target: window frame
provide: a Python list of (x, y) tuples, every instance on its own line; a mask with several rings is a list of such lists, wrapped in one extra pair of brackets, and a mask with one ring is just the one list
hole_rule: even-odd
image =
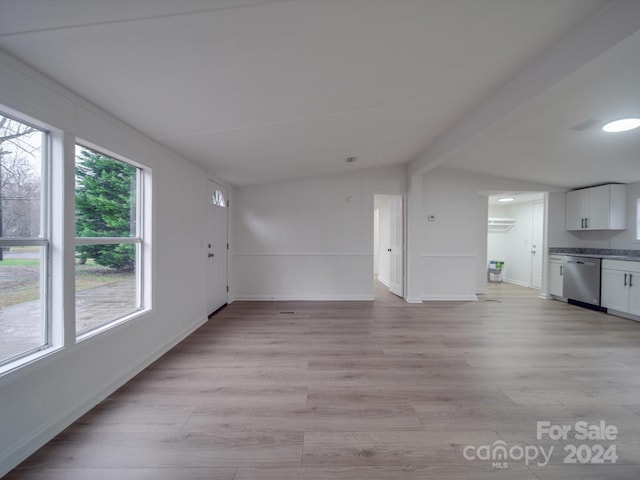
[(52, 133), (49, 127), (30, 120), (21, 115), (8, 112), (6, 108), (0, 108), (0, 115), (11, 120), (35, 129), (42, 135), (42, 140), (40, 158), (40, 237), (3, 237), (0, 233), (0, 248), (26, 246), (36, 246), (41, 248), (39, 281), (40, 297), (41, 320), (43, 327), (43, 336), (42, 343), (38, 346), (6, 358), (0, 358), (0, 374), (31, 357), (54, 347), (52, 336), (52, 317), (51, 310), (52, 302), (51, 289), (52, 285), (51, 226), (52, 203), (51, 192), (51, 177)]
[[(48, 363), (83, 340), (96, 341), (110, 332), (114, 332), (135, 318), (147, 315), (153, 308), (152, 246), (153, 234), (153, 168), (147, 164), (134, 161), (90, 141), (86, 141), (72, 135), (64, 129), (12, 108), (0, 103), (0, 114), (12, 120), (36, 129), (42, 137), (40, 157), (40, 232), (32, 228), (28, 233), (40, 235), (36, 237), (0, 237), (0, 246), (39, 246), (40, 304), (41, 315), (38, 321), (40, 338), (17, 354), (7, 350), (6, 358), (0, 358), (0, 384)], [(76, 150), (79, 146), (125, 163), (136, 169), (135, 195), (136, 212), (130, 219), (136, 223), (130, 237), (76, 237), (75, 226), (75, 172)], [(128, 313), (115, 315), (108, 321), (78, 334), (76, 317), (75, 252), (77, 243), (95, 243), (109, 243), (134, 244), (136, 249), (135, 280), (136, 308), (131, 308)]]
[(216, 189), (214, 194), (212, 196), (211, 200), (211, 204), (214, 206), (223, 208), (227, 208), (227, 202), (226, 197), (223, 191), (219, 189)]
[[(130, 244), (135, 245), (135, 269), (136, 307), (123, 315), (117, 316), (107, 322), (80, 332), (76, 331), (76, 341), (79, 342), (132, 319), (149, 310), (151, 306), (146, 304), (146, 283), (145, 264), (146, 250), (148, 241), (145, 237), (146, 206), (145, 195), (145, 177), (148, 173), (148, 169), (137, 163), (94, 144), (77, 138), (74, 144), (74, 166), (76, 161), (76, 156), (75, 152), (77, 147), (83, 148), (92, 152), (126, 164), (136, 169), (135, 222), (135, 236), (123, 237), (79, 237), (74, 234), (74, 251), (78, 246), (91, 245), (107, 245)], [(77, 311), (73, 322), (77, 322)], [(77, 291), (74, 296), (77, 303)], [(74, 270), (74, 278), (76, 274)]]

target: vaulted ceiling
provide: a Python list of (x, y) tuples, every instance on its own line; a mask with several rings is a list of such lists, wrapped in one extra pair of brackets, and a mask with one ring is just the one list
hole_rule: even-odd
[[(614, 138), (603, 136), (598, 129), (577, 131), (570, 128), (590, 118), (600, 121), (632, 113), (640, 116), (640, 35), (640, 11), (629, 0), (227, 0), (0, 0), (0, 47), (174, 151), (203, 166), (230, 184), (244, 185), (379, 166), (409, 163), (418, 174), (443, 163), (459, 169), (571, 187), (606, 180), (640, 181), (640, 133), (632, 133)], [(607, 26), (616, 15), (628, 19), (623, 27)], [(571, 38), (581, 38), (580, 45), (570, 45)], [(357, 157), (356, 163), (344, 163), (351, 156)]]

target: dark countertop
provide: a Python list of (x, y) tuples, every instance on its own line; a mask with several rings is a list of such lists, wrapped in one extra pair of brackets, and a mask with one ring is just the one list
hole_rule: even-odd
[(597, 258), (614, 260), (631, 261), (640, 262), (640, 250), (627, 250), (605, 249), (572, 248), (553, 247), (549, 249), (549, 255), (565, 255)]

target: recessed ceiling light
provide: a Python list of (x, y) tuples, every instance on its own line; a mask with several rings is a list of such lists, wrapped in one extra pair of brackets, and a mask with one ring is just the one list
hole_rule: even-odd
[(610, 133), (622, 132), (631, 130), (636, 128), (640, 126), (640, 118), (625, 118), (621, 119), (607, 123), (602, 127), (603, 131)]
[(354, 163), (356, 161), (357, 157), (353, 156), (349, 157), (346, 158), (346, 163)]
[(504, 203), (511, 202), (515, 200), (514, 197), (503, 197), (498, 199), (498, 202)]

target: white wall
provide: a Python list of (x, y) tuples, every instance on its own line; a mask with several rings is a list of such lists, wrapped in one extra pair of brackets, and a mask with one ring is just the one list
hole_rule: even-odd
[[(478, 195), (478, 190), (472, 178), (467, 178), (457, 173), (441, 170), (437, 170), (424, 176), (423, 190), (423, 200), (427, 218), (423, 219), (425, 228), (421, 251), (422, 300), (468, 300), (475, 299), (476, 289), (476, 274), (478, 257), (482, 255), (478, 247), (482, 236), (486, 236), (486, 232), (482, 233), (478, 228), (478, 213), (482, 203)], [(433, 215), (436, 221), (428, 222), (428, 215)]]
[(406, 166), (357, 171), (351, 173), (239, 188), (235, 192), (236, 215), (234, 222), (235, 249), (233, 255), (234, 283), (234, 298), (246, 300), (361, 300), (373, 298), (373, 228), (374, 194), (403, 194), (405, 189)]
[[(514, 180), (460, 172), (444, 168), (439, 168), (419, 178), (412, 176), (409, 186), (409, 211), (410, 215), (409, 236), (409, 265), (418, 264), (410, 269), (409, 296), (410, 301), (431, 300), (474, 300), (476, 293), (486, 290), (488, 194), (513, 190), (520, 191), (541, 191), (554, 190), (553, 187)], [(428, 222), (428, 215), (435, 215), (435, 222)]]
[[(207, 172), (180, 158), (6, 54), (0, 51), (0, 104), (38, 119), (63, 132), (66, 137), (67, 159), (73, 159), (73, 141), (76, 136), (152, 168), (152, 304), (153, 310), (135, 319), (78, 343), (69, 340), (65, 347), (34, 363), (0, 377), (0, 477), (129, 379), (206, 320), (206, 294), (205, 255), (207, 192)], [(64, 236), (68, 245), (73, 245), (73, 192), (62, 207), (67, 214)], [(63, 311), (65, 323), (73, 325), (73, 306)], [(73, 256), (71, 252), (71, 264), (64, 283), (73, 283)], [(62, 298), (55, 298), (54, 308), (58, 308)], [(72, 169), (67, 171), (66, 179), (73, 178)], [(66, 295), (73, 304), (73, 296)]]
[(637, 199), (640, 198), (640, 183), (627, 184), (627, 228), (623, 231), (578, 231), (566, 232), (565, 227), (565, 198), (564, 193), (557, 193), (549, 196), (549, 215), (552, 219), (549, 224), (549, 247), (591, 248), (640, 250), (640, 242), (635, 240)]

